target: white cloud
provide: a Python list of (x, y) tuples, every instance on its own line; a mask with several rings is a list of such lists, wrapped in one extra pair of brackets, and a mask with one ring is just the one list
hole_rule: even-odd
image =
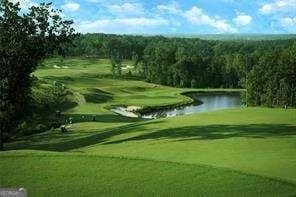
[[(160, 4), (148, 11), (141, 3), (133, 3), (127, 2), (119, 4), (107, 4), (103, 5), (107, 8), (107, 11), (112, 15), (106, 19), (101, 19), (93, 21), (86, 21), (78, 25), (78, 29), (82, 32), (88, 32), (123, 33), (121, 32), (129, 33), (140, 32), (140, 30), (144, 30), (140, 33), (145, 33), (149, 29), (158, 27), (155, 32), (160, 32), (163, 26), (170, 25), (174, 27), (181, 26), (181, 22), (185, 19), (195, 24), (200, 25), (207, 25), (214, 28), (216, 33), (234, 33), (239, 31), (233, 27), (225, 20), (221, 18), (217, 17), (211, 17), (203, 13), (202, 9), (193, 6), (190, 10), (185, 10), (181, 9), (179, 4), (174, 0), (167, 4)], [(175, 15), (171, 17), (168, 14)], [(98, 1), (96, 0), (87, 0), (90, 1)]]
[(108, 11), (113, 14), (118, 15), (130, 15), (128, 16), (135, 15), (141, 15), (145, 13), (145, 10), (141, 3), (124, 3), (123, 4), (117, 5), (109, 5), (108, 7)]
[[(237, 29), (236, 29), (229, 24), (228, 24), (226, 20), (222, 19), (219, 17), (211, 17), (202, 12), (204, 11), (203, 10), (195, 6), (191, 8), (192, 9), (186, 11), (181, 9), (179, 5), (176, 1), (173, 1), (169, 4), (161, 4), (156, 7), (156, 10), (162, 14), (172, 14), (183, 17), (192, 23), (198, 25), (208, 25), (215, 28), (216, 29), (218, 33), (233, 33), (237, 32)], [(180, 27), (181, 24), (176, 25)]]
[(296, 27), (296, 17), (285, 17), (281, 19), (281, 22), (284, 27), (294, 27), (292, 26)]
[(78, 25), (78, 30), (83, 33), (101, 32), (106, 33), (142, 33), (143, 30), (149, 30), (149, 28), (151, 28), (161, 26), (169, 25), (169, 23), (166, 19), (160, 18), (150, 18), (140, 17), (138, 18), (128, 18), (106, 19), (101, 19), (94, 21), (85, 21), (79, 24)]
[(241, 26), (245, 26), (249, 25), (252, 21), (252, 17), (243, 13), (238, 13), (237, 16), (232, 20), (237, 24), (235, 25)]
[(224, 20), (219, 18), (212, 18), (207, 15), (203, 13), (203, 10), (194, 6), (189, 10), (184, 13), (183, 16), (192, 23), (194, 24), (201, 25), (209, 25), (213, 27), (218, 30), (219, 33), (233, 33), (237, 32), (237, 29), (234, 28), (230, 25)]
[(261, 8), (259, 10), (260, 13), (265, 14), (269, 14), (277, 12), (294, 12), (295, 14), (296, 6), (296, 0), (275, 0), (275, 1), (271, 3), (267, 3), (263, 4)]
[(156, 10), (162, 13), (177, 14), (181, 14), (182, 12), (183, 11), (179, 8), (179, 4), (175, 1), (174, 1), (169, 4), (165, 4), (167, 5), (163, 4), (157, 5), (156, 9), (158, 9)]
[(132, 18), (114, 19), (113, 21), (118, 24), (129, 26), (155, 26), (166, 25), (168, 24), (167, 20), (166, 20), (162, 18), (147, 18), (141, 17), (139, 18)]
[(68, 2), (61, 7), (64, 9), (64, 10), (72, 12), (75, 11), (79, 10), (80, 6), (80, 4), (72, 1), (70, 1)]

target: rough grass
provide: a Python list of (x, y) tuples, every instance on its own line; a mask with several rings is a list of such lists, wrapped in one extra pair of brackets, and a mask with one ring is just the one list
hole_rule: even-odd
[(80, 95), (81, 101), (76, 107), (64, 112), (69, 116), (73, 117), (74, 123), (69, 133), (64, 133), (54, 130), (20, 139), (5, 145), (7, 149), (12, 150), (0, 154), (0, 187), (27, 187), (31, 196), (292, 196), (296, 195), (296, 109), (243, 108), (148, 121), (126, 118), (116, 115), (108, 110), (111, 106), (116, 105), (158, 106), (183, 102), (188, 99), (179, 93), (192, 90), (166, 87), (129, 79), (116, 80), (108, 75), (110, 67), (106, 60), (71, 58), (64, 60), (64, 64), (74, 64), (72, 69), (55, 69), (49, 65), (55, 64), (56, 59), (47, 60), (45, 68), (41, 68), (35, 73), (39, 78), (50, 82), (57, 80), (63, 83)]

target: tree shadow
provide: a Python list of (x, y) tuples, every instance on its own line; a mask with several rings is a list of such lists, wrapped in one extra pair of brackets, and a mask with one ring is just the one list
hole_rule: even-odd
[(51, 76), (46, 76), (42, 77), (43, 79), (48, 80), (55, 80), (66, 84), (74, 81), (78, 81), (81, 83), (87, 84), (93, 82), (98, 79), (103, 79), (122, 80), (132, 81), (137, 80), (142, 80), (141, 77), (134, 75), (130, 76), (130, 75), (123, 74), (120, 76), (116, 76), (116, 77), (111, 73), (78, 73), (80, 74), (75, 74), (71, 76), (55, 76), (49, 75)]
[(144, 121), (143, 119), (139, 118), (131, 118), (115, 114), (63, 114), (62, 117), (63, 121), (69, 123), (70, 120), (70, 118), (72, 123), (92, 122), (96, 122), (113, 123), (128, 123)]
[(111, 93), (107, 92), (104, 91), (96, 88), (88, 88), (88, 93), (83, 94), (83, 95), (85, 98), (86, 102), (93, 103), (103, 103), (107, 102), (111, 100), (113, 100), (113, 95)]
[(104, 144), (113, 144), (131, 141), (147, 140), (167, 139), (173, 139), (178, 141), (195, 140), (216, 140), (232, 138), (240, 137), (251, 138), (261, 138), (278, 137), (282, 137), (296, 135), (296, 125), (272, 124), (250, 124), (246, 125), (216, 125), (196, 126), (192, 126), (173, 128), (155, 131), (149, 133), (134, 137), (116, 141), (108, 142)]
[[(9, 150), (26, 149), (35, 150), (58, 151), (62, 152), (98, 144), (105, 145), (116, 144), (125, 142), (147, 140), (153, 140), (168, 139), (176, 141), (201, 140), (217, 140), (233, 138), (257, 138), (261, 139), (286, 137), (296, 135), (296, 125), (272, 124), (259, 124), (237, 125), (216, 125), (194, 126), (180, 127), (160, 130), (152, 131), (149, 125), (161, 123), (162, 121), (146, 121), (142, 122), (132, 123), (114, 128), (102, 130), (97, 132), (93, 130), (90, 132), (83, 132), (53, 133), (35, 135), (27, 138), (21, 139), (17, 142), (6, 144), (6, 149)], [(146, 133), (137, 136), (114, 141), (109, 141), (110, 138), (123, 134), (134, 132), (142, 132)], [(53, 138), (57, 141), (50, 142)]]
[[(147, 125), (160, 123), (162, 121), (147, 122), (133, 123), (129, 124), (110, 129), (103, 130), (98, 133), (92, 134), (95, 132), (87, 133), (82, 132), (80, 133), (55, 133), (53, 134), (49, 133), (46, 135), (36, 135), (22, 139), (18, 142), (6, 144), (5, 150), (17, 150), (21, 149), (36, 150), (57, 151), (62, 152), (89, 146), (97, 144), (103, 143), (112, 137), (126, 133), (134, 132), (139, 131), (147, 131)], [(60, 142), (55, 142), (49, 143), (51, 139), (55, 138), (60, 138)]]

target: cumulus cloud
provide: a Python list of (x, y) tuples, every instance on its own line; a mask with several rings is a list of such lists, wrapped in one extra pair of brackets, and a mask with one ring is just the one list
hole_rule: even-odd
[(243, 13), (237, 13), (237, 16), (232, 20), (234, 21), (236, 25), (241, 26), (245, 26), (249, 25), (252, 21), (252, 17)]
[(166, 14), (166, 13), (173, 14), (181, 14), (182, 12), (183, 11), (179, 8), (179, 4), (175, 1), (174, 1), (169, 4), (161, 4), (156, 6), (156, 9), (158, 12)]
[(169, 4), (161, 4), (156, 7), (156, 10), (162, 14), (171, 14), (185, 18), (187, 20), (193, 24), (198, 25), (207, 25), (212, 27), (216, 29), (218, 33), (233, 33), (237, 32), (237, 29), (233, 28), (230, 24), (228, 24), (226, 20), (216, 17), (212, 17), (205, 14), (202, 9), (195, 6), (188, 10), (182, 10), (179, 5), (176, 1), (173, 1)]
[[(103, 5), (107, 8), (107, 10), (111, 15), (102, 19), (91, 21), (87, 21), (79, 24), (79, 29), (83, 32), (96, 32), (98, 31), (107, 33), (109, 32), (113, 33), (117, 32), (121, 33), (120, 29), (124, 29), (124, 32), (133, 32), (131, 33), (137, 32), (141, 29), (145, 31), (153, 27), (157, 27), (161, 30), (163, 26), (171, 25), (173, 29), (174, 27), (181, 26), (184, 21), (188, 21), (196, 25), (206, 25), (212, 27), (216, 33), (234, 33), (238, 31), (237, 29), (233, 27), (224, 19), (216, 17), (212, 17), (205, 14), (202, 9), (195, 6), (188, 10), (182, 10), (178, 2), (173, 0), (166, 4), (160, 4), (149, 10), (148, 10), (140, 3), (135, 3), (127, 2), (116, 4), (107, 4)], [(243, 24), (246, 24), (245, 20)]]
[(282, 18), (281, 22), (284, 27), (294, 27), (292, 26), (296, 27), (296, 17), (286, 17)]
[(80, 32), (85, 33), (99, 32), (110, 33), (143, 33), (142, 31), (144, 30), (149, 31), (149, 28), (160, 26), (168, 25), (169, 23), (166, 19), (160, 18), (150, 18), (140, 17), (138, 18), (128, 18), (106, 19), (101, 19), (94, 21), (86, 21), (79, 24), (79, 28)]
[(118, 15), (141, 15), (145, 13), (145, 10), (141, 3), (124, 3), (122, 4), (118, 4), (106, 6), (108, 7), (108, 11), (113, 14)]
[[(108, 3), (104, 4), (106, 11), (111, 14), (101, 19), (81, 22), (77, 26), (80, 31), (84, 33), (89, 32), (119, 33), (125, 32), (126, 33), (141, 33), (148, 32), (154, 28), (155, 32), (159, 32), (167, 26), (170, 25), (172, 30), (176, 27), (188, 22), (198, 26), (201, 25), (211, 27), (215, 33), (235, 33), (239, 31), (226, 20), (218, 16), (214, 17), (206, 14), (202, 9), (195, 6), (187, 10), (181, 8), (180, 4), (177, 1), (173, 0), (168, 3), (162, 3), (149, 10), (140, 3), (127, 1), (117, 4)], [(252, 20), (252, 17), (242, 13), (235, 18), (234, 22), (242, 26), (249, 24)], [(96, 2), (101, 0), (86, 0)]]
[(265, 14), (269, 14), (277, 12), (294, 12), (295, 14), (296, 6), (296, 0), (276, 0), (270, 3), (267, 3), (263, 4), (261, 8), (259, 9), (260, 13)]
[(79, 10), (80, 6), (80, 5), (81, 4), (71, 1), (67, 2), (66, 4), (62, 5), (62, 9), (65, 9), (63, 10), (71, 12)]
[(199, 8), (194, 6), (189, 10), (184, 13), (183, 16), (192, 23), (194, 24), (201, 25), (208, 25), (214, 27), (220, 33), (233, 33), (237, 32), (237, 29), (234, 28), (223, 19), (213, 18), (203, 13), (203, 10)]

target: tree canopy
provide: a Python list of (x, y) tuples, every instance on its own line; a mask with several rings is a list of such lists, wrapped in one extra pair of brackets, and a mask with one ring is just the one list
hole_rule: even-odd
[(26, 104), (29, 97), (32, 78), (31, 74), (37, 67), (43, 58), (55, 52), (62, 52), (65, 44), (70, 42), (75, 34), (72, 25), (73, 22), (69, 20), (63, 20), (60, 15), (60, 11), (53, 9), (51, 3), (47, 4), (43, 3), (38, 6), (33, 6), (27, 11), (22, 11), (18, 2), (15, 4), (7, 0), (1, 0), (0, 5), (0, 92), (0, 116), (1, 132), (0, 149), (3, 149), (2, 143), (4, 138), (7, 133), (12, 131), (13, 123), (17, 122), (25, 113)]

